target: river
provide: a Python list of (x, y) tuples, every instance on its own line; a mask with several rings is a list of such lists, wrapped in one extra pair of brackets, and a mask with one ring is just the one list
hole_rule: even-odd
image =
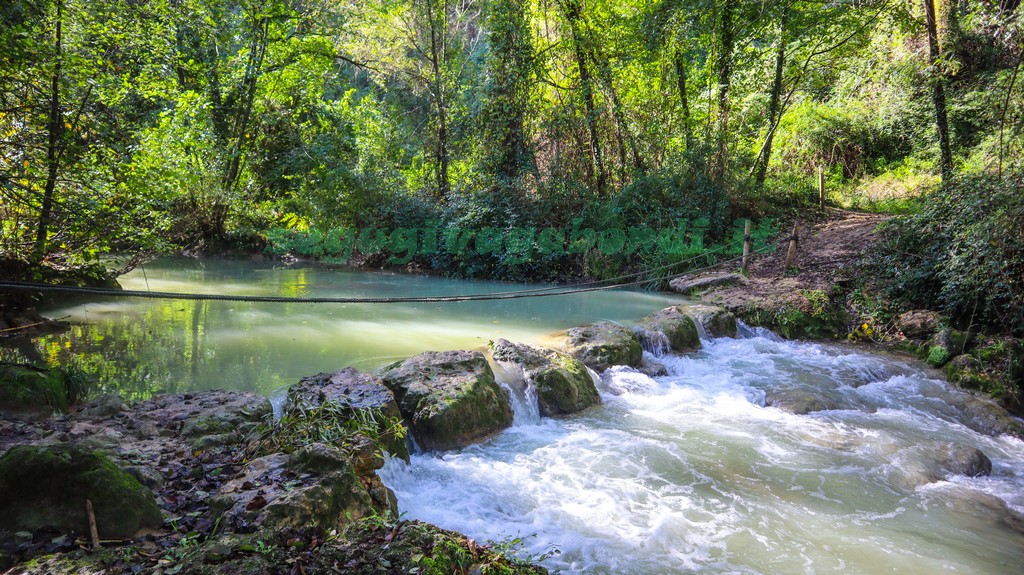
[[(403, 517), (427, 520), (483, 541), (518, 542), (523, 556), (544, 557), (543, 565), (566, 574), (797, 573), (1019, 573), (1024, 562), (1024, 441), (978, 434), (962, 424), (958, 407), (965, 396), (919, 366), (847, 346), (783, 341), (769, 332), (742, 327), (738, 338), (705, 339), (699, 353), (656, 358), (669, 368), (669, 375), (652, 379), (628, 369), (612, 368), (598, 382), (604, 405), (570, 418), (540, 419), (520, 403), (515, 426), (482, 443), (451, 453), (414, 455), (410, 465), (390, 459), (380, 476), (397, 493)], [(611, 292), (527, 300), (431, 305), (334, 305), (202, 303), (116, 299), (66, 304), (46, 311), (75, 321), (73, 332), (39, 341), (40, 353), (72, 360), (101, 378), (101, 385), (131, 395), (221, 387), (254, 390), (274, 397), (301, 376), (351, 365), (369, 370), (426, 349), (482, 348), (492, 338), (539, 342), (553, 330), (600, 319), (629, 322), (680, 299), (641, 292)], [(133, 289), (298, 295), (434, 295), (504, 291), (517, 286), (390, 274), (355, 273), (251, 263), (161, 261), (131, 273), (121, 283)], [(994, 462), (991, 477), (951, 476), (938, 481), (918, 481), (914, 471), (924, 465), (935, 440), (979, 447)], [(769, 389), (816, 389), (842, 401), (844, 408), (797, 416), (763, 405)]]

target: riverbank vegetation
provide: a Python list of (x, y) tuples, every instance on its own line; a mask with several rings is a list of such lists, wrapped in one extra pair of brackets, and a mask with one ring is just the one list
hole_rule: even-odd
[[(905, 215), (887, 223), (874, 272), (883, 315), (917, 307), (936, 308), (961, 327), (1021, 337), (1020, 226), (1024, 139), (1023, 17), (1017, 1), (878, 0), (850, 3), (677, 0), (646, 1), (402, 0), (357, 3), (227, 0), (214, 1), (22, 0), (0, 7), (0, 261), (9, 279), (94, 281), (109, 255), (135, 254), (120, 269), (164, 253), (210, 254), (264, 250), (275, 237), (300, 238), (310, 253), (329, 252), (345, 229), (513, 230), (670, 228), (688, 220), (712, 243), (731, 238), (736, 217), (815, 219), (819, 213), (819, 183), (827, 205)], [(523, 260), (505, 252), (423, 252), (408, 264), (450, 275), (559, 281), (607, 277), (678, 260), (658, 249), (609, 254), (593, 244)], [(353, 262), (381, 266), (387, 258), (366, 248)]]
[[(954, 174), (989, 178), (997, 189), (1015, 190), (1021, 170), (1021, 15), (1016, 2), (914, 2), (889, 0), (855, 3), (702, 1), (608, 2), (495, 0), (490, 2), (415, 0), (357, 3), (226, 0), (211, 2), (33, 0), (5, 4), (0, 39), (0, 130), (4, 260), (56, 266), (81, 265), (111, 253), (219, 252), (228, 249), (260, 250), (273, 230), (326, 232), (343, 228), (563, 228), (579, 225), (593, 228), (670, 227), (680, 218), (705, 218), (710, 237), (723, 238), (735, 217), (807, 215), (818, 202), (818, 172), (822, 174), (830, 205), (910, 213)], [(416, 264), (451, 274), (527, 279), (590, 277), (634, 263), (637, 258), (606, 258), (594, 246), (589, 252), (506, 266), (499, 253), (473, 258), (444, 253), (421, 258)], [(653, 251), (641, 264), (661, 263)]]

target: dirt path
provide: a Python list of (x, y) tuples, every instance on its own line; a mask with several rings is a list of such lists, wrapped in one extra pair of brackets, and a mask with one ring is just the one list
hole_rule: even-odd
[[(889, 216), (830, 209), (826, 219), (809, 224), (801, 222), (796, 260), (797, 273), (784, 273), (790, 227), (778, 238), (775, 253), (754, 255), (749, 267), (747, 279), (742, 284), (725, 287), (717, 287), (703, 293), (699, 298), (704, 302), (722, 306), (735, 311), (753, 308), (769, 309), (794, 308), (811, 314), (815, 305), (807, 296), (813, 292), (820, 292), (831, 297), (836, 286), (845, 286), (849, 281), (854, 264), (868, 252), (876, 240), (875, 228)], [(716, 272), (720, 273), (734, 271), (735, 263), (731, 263)]]

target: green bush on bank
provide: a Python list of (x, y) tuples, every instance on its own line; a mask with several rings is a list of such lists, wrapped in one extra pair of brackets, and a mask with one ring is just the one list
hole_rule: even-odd
[(990, 173), (962, 174), (926, 199), (919, 213), (889, 220), (881, 229), (881, 240), (876, 258), (882, 288), (891, 298), (905, 302), (912, 307), (937, 307), (961, 327), (989, 328), (1019, 336), (1024, 335), (1024, 229), (1019, 225), (1024, 219), (1024, 173), (1019, 172), (1001, 177)]

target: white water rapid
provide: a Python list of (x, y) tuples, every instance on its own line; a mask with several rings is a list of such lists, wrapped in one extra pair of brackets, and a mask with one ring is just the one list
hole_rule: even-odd
[[(463, 532), (481, 541), (524, 538), (522, 554), (536, 556), (557, 550), (541, 564), (565, 574), (792, 573), (1021, 573), (1024, 554), (1024, 442), (980, 434), (960, 423), (965, 396), (909, 364), (836, 346), (783, 341), (766, 331), (741, 328), (741, 338), (704, 340), (700, 353), (656, 358), (668, 367), (670, 375), (653, 379), (624, 367), (606, 371), (599, 386), (604, 404), (574, 417), (543, 420), (530, 410), (529, 395), (518, 396), (515, 426), (492, 438), (462, 451), (414, 455), (410, 466), (392, 459), (380, 473), (385, 483), (396, 492), (405, 519), (420, 519)], [(935, 481), (921, 475), (936, 440), (979, 448), (993, 461), (991, 477), (948, 476)], [(840, 408), (796, 416), (765, 405), (766, 392), (819, 389)]]

